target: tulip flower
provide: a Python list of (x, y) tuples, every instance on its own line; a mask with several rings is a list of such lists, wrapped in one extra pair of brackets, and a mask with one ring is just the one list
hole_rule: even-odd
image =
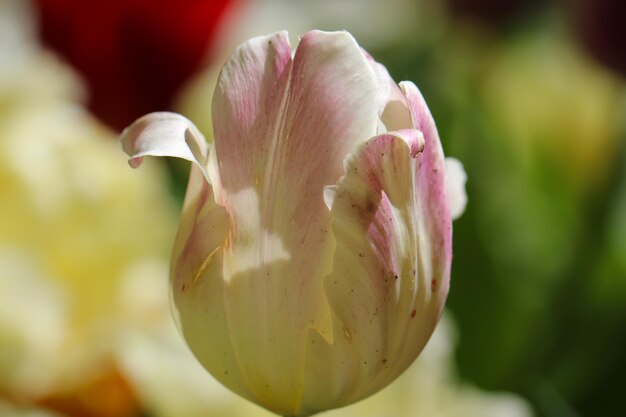
[(276, 413), (302, 417), (355, 402), (385, 387), (408, 367), (426, 344), (440, 317), (448, 291), (451, 261), (451, 210), (446, 182), (446, 165), (435, 125), (421, 94), (412, 82), (395, 83), (382, 65), (375, 62), (347, 32), (328, 33), (315, 31), (304, 34), (293, 56), (286, 32), (252, 39), (240, 46), (222, 68), (212, 101), (213, 140), (209, 144), (189, 120), (174, 113), (155, 113), (142, 117), (122, 133), (122, 144), (134, 168), (148, 155), (180, 157), (194, 162), (171, 262), (171, 289), (177, 322), (191, 350), (209, 372), (234, 392)]

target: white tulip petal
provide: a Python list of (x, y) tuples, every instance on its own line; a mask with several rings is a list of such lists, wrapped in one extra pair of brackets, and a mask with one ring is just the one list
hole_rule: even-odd
[[(378, 115), (378, 104), (369, 98), (377, 94), (376, 78), (355, 40), (346, 32), (329, 33), (314, 31), (303, 35), (294, 56), (284, 32), (252, 39), (240, 47), (223, 67), (213, 100), (214, 145), (221, 186), (220, 200), (228, 210), (232, 226), (223, 254), (226, 285), (224, 295), (233, 345), (244, 374), (260, 403), (281, 414), (299, 414), (301, 407), (305, 341), (310, 327), (332, 339), (328, 306), (323, 289), (323, 278), (330, 270), (333, 242), (329, 229), (330, 215), (323, 199), (324, 187), (337, 181), (343, 173), (343, 161), (356, 144), (375, 134)], [(293, 365), (283, 367), (274, 366), (282, 361)], [(256, 343), (262, 339), (269, 343)]]
[(193, 123), (183, 116), (175, 113), (165, 112), (156, 112), (144, 116), (137, 120), (123, 131), (121, 135), (122, 148), (129, 156), (130, 167), (137, 168), (142, 162), (144, 156), (165, 156), (181, 158), (196, 163), (207, 178), (208, 145), (204, 137), (198, 130)]
[(250, 390), (242, 373), (232, 345), (224, 301), (223, 246), (229, 232), (230, 224), (228, 214), (223, 207), (215, 203), (212, 189), (196, 166), (192, 168), (181, 220), (174, 247), (170, 275), (173, 302), (178, 326), (200, 362), (217, 378), (230, 389), (253, 401), (255, 397)]

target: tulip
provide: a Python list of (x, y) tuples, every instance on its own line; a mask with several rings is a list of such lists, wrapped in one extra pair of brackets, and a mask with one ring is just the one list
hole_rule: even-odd
[(222, 68), (212, 101), (213, 141), (207, 142), (191, 121), (174, 113), (155, 113), (142, 117), (124, 131), (120, 140), (134, 168), (148, 155), (180, 157), (194, 162), (172, 256), (170, 273), (172, 297), (178, 326), (196, 357), (209, 372), (234, 392), (276, 413), (291, 416), (305, 416), (358, 401), (385, 387), (410, 365), (429, 339), (441, 314), (448, 291), (451, 259), (451, 211), (446, 182), (446, 165), (434, 122), (418, 89), (410, 82), (395, 84), (384, 67), (373, 60), (347, 32), (328, 33), (315, 31), (304, 34), (293, 56), (286, 32), (252, 39), (240, 46)]

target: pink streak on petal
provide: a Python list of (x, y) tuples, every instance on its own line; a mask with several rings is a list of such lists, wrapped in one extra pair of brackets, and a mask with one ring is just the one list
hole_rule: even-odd
[[(289, 407), (299, 407), (302, 372), (298, 367), (274, 367), (275, 362), (302, 363), (307, 328), (329, 328), (328, 311), (323, 290), (323, 278), (328, 272), (332, 247), (329, 213), (323, 199), (324, 187), (337, 181), (343, 173), (343, 161), (355, 145), (374, 135), (376, 131), (378, 109), (375, 100), (377, 85), (375, 76), (352, 37), (344, 32), (333, 33), (309, 32), (303, 36), (292, 60), (285, 32), (255, 39), (241, 46), (223, 68), (213, 100), (214, 141), (223, 193), (221, 202), (229, 212), (232, 227), (224, 253), (228, 284), (225, 289), (226, 306), (236, 347), (242, 346), (237, 353), (250, 381), (268, 381), (252, 385), (273, 387), (271, 392), (259, 392), (258, 396), (266, 407), (287, 414), (296, 414)], [(252, 349), (248, 340), (282, 340), (279, 344)], [(279, 393), (294, 404), (279, 410)], [(253, 329), (235, 326), (241, 322), (254, 323)], [(244, 257), (250, 266), (237, 270)]]
[(400, 85), (407, 99), (414, 127), (423, 132), (425, 141), (424, 149), (419, 167), (416, 173), (417, 177), (419, 192), (422, 196), (430, 230), (429, 235), (433, 237), (433, 250), (437, 256), (446, 261), (440, 274), (444, 279), (438, 287), (444, 299), (449, 287), (449, 281), (452, 253), (452, 223), (449, 205), (446, 194), (444, 154), (433, 118), (423, 97), (416, 86), (411, 82), (404, 81)]
[[(335, 346), (359, 346), (354, 366), (343, 366), (346, 357), (336, 358), (337, 373), (343, 368), (347, 374), (337, 380), (348, 381), (351, 390), (342, 392), (344, 401), (355, 401), (365, 394), (375, 392), (398, 375), (413, 361), (428, 339), (439, 317), (445, 296), (431, 291), (433, 279), (440, 281), (448, 278), (439, 274), (449, 260), (442, 258), (431, 249), (431, 242), (441, 238), (431, 235), (428, 203), (424, 201), (415, 172), (422, 164), (423, 135), (418, 129), (409, 129), (375, 136), (357, 147), (347, 160), (345, 174), (335, 188), (335, 196), (331, 209), (334, 218), (333, 229), (337, 244), (333, 273), (326, 278), (325, 286), (335, 322)], [(384, 366), (383, 361), (394, 357), (393, 366)]]
[(263, 167), (258, 161), (268, 156), (270, 143), (269, 139), (275, 134), (288, 84), (291, 65), (291, 49), (286, 32), (280, 32), (270, 36), (255, 38), (240, 46), (223, 67), (213, 99), (212, 107), (216, 150), (218, 158), (223, 187), (230, 190), (239, 190), (255, 183), (254, 179), (262, 174)]
[[(373, 135), (376, 128), (376, 104), (370, 99), (378, 93), (374, 75), (353, 38), (345, 32), (325, 33), (315, 31), (303, 35), (292, 62), (286, 34), (280, 33), (269, 37), (257, 38), (239, 48), (223, 69), (214, 98), (213, 113), (216, 152), (223, 189), (226, 193), (224, 205), (230, 210), (234, 223), (233, 241), (236, 245), (238, 220), (256, 208), (251, 204), (233, 200), (238, 192), (253, 187), (259, 199), (261, 226), (272, 234), (279, 234), (295, 255), (294, 263), (301, 259), (304, 263), (327, 245), (324, 229), (329, 217), (322, 196), (324, 187), (337, 181), (343, 173), (343, 161), (355, 144)], [(303, 273), (296, 274), (302, 282), (309, 280), (316, 267), (312, 265)]]

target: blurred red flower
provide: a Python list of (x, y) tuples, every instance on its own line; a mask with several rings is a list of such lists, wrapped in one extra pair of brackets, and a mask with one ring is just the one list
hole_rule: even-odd
[(45, 44), (55, 50), (84, 76), (89, 86), (89, 108), (102, 120), (113, 128), (120, 130), (138, 117), (148, 112), (167, 109), (177, 90), (204, 62), (217, 32), (217, 28), (227, 9), (235, 0), (39, 0), (35, 0), (40, 21), (40, 35)]
[(626, 16), (626, 3), (622, 0), (579, 0), (574, 3), (574, 17), (578, 32), (583, 44), (590, 54), (603, 64), (624, 77), (626, 76), (626, 47), (624, 43), (626, 39), (626, 25), (624, 20)]

